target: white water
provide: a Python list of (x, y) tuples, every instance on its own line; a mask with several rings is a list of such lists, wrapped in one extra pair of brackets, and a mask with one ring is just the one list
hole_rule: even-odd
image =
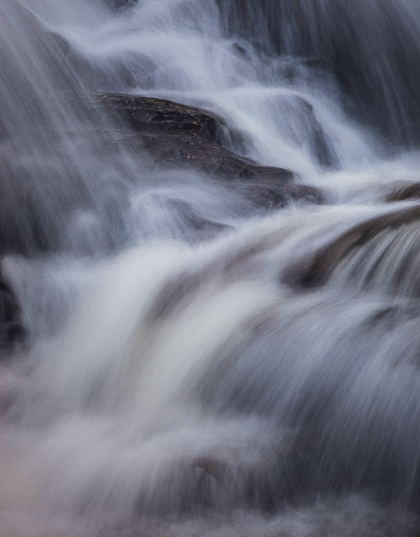
[[(417, 201), (384, 203), (394, 189), (418, 181), (419, 154), (415, 150), (387, 145), (374, 122), (367, 127), (351, 118), (333, 74), (306, 65), (301, 56), (264, 54), (254, 41), (227, 33), (224, 16), (213, 0), (145, 0), (117, 13), (99, 1), (83, 2), (0, 0), (0, 104), (1, 240), (6, 252), (1, 267), (21, 306), (27, 341), (6, 356), (0, 371), (0, 533), (1, 537), (207, 535), (211, 536), (414, 535), (418, 532), (420, 391), (418, 317)], [(74, 96), (102, 91), (125, 92), (168, 99), (205, 108), (225, 119), (227, 147), (264, 165), (284, 167), (298, 174), (296, 181), (321, 188), (327, 202), (324, 206), (299, 205), (264, 213), (236, 194), (220, 188), (201, 173), (155, 166), (147, 154), (134, 154), (114, 137), (111, 151), (106, 133), (118, 128), (112, 120)], [(197, 216), (229, 227), (207, 242), (188, 225), (175, 201), (186, 202)], [(328, 255), (318, 268), (319, 286), (310, 286), (314, 258), (326, 249)], [(408, 2), (394, 2), (408, 16)], [(389, 104), (390, 125), (398, 112)]]

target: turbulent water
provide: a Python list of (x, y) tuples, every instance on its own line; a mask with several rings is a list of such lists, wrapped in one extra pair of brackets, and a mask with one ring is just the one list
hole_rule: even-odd
[[(2, 354), (0, 374), (0, 533), (1, 537), (316, 536), (413, 536), (419, 533), (420, 469), (420, 204), (415, 200), (389, 202), (395, 191), (419, 181), (420, 83), (420, 8), (417, 0), (147, 0), (126, 3), (101, 0), (0, 0), (0, 176), (2, 273), (18, 299), (27, 340)], [(89, 97), (102, 91), (152, 96), (201, 107), (224, 119), (226, 148), (265, 165), (293, 170), (297, 182), (321, 188), (326, 202), (320, 206), (296, 202), (284, 209), (265, 211), (200, 172), (155, 164), (148, 154), (133, 151), (116, 136), (117, 126)], [(189, 224), (185, 211), (214, 224), (211, 237)]]

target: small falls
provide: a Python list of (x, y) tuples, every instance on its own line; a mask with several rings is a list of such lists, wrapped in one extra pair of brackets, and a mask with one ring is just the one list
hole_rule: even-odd
[[(0, 350), (0, 533), (1, 537), (280, 536), (416, 536), (419, 530), (420, 467), (419, 258), (420, 232), (418, 125), (419, 8), (415, 0), (352, 1), (312, 0), (151, 0), (125, 1), (0, 0), (0, 293), (13, 292), (25, 335)], [(255, 174), (238, 180), (176, 161), (177, 148), (157, 156), (139, 143), (140, 135), (151, 145), (162, 135), (152, 129), (140, 134), (102, 101), (111, 95), (163, 99), (198, 109), (216, 119), (209, 146), (278, 178), (264, 185)], [(248, 190), (292, 187), (321, 193), (316, 197), (284, 196), (282, 203), (256, 203)], [(170, 136), (174, 110), (161, 112)], [(186, 147), (194, 138), (179, 134)]]

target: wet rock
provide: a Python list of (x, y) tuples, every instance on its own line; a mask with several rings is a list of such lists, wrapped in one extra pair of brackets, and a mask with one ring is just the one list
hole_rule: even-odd
[(305, 116), (304, 120), (306, 128), (306, 136), (312, 152), (317, 159), (320, 165), (329, 168), (338, 166), (338, 159), (328, 142), (326, 135), (321, 124), (316, 117), (312, 105), (304, 99), (298, 98), (304, 114)]
[(234, 49), (239, 55), (244, 57), (249, 58), (249, 55), (246, 49), (242, 46), (235, 42), (235, 43), (232, 44), (233, 51)]
[(183, 200), (177, 199), (172, 199), (168, 201), (168, 205), (172, 208), (176, 210), (188, 228), (205, 236), (212, 236), (222, 230), (230, 228), (230, 226), (205, 218), (197, 214), (189, 204)]
[(217, 142), (217, 132), (222, 120), (198, 108), (184, 105), (172, 101), (150, 97), (135, 96), (120, 94), (99, 94), (96, 102), (112, 106), (112, 109), (117, 111), (129, 121), (131, 127), (142, 134), (163, 133), (175, 135), (180, 134), (198, 137), (204, 141)]
[(324, 200), (321, 192), (316, 188), (307, 185), (291, 184), (282, 185), (278, 186), (274, 185), (264, 185), (241, 182), (232, 184), (232, 189), (240, 193), (257, 207), (261, 207), (265, 209), (282, 208), (293, 202), (300, 202), (318, 204), (322, 204)]
[(339, 161), (331, 144), (321, 124), (317, 118), (312, 105), (305, 99), (297, 95), (280, 95), (272, 104), (272, 108), (285, 139), (290, 140), (293, 145), (304, 147), (316, 159), (320, 166), (327, 168), (335, 168), (339, 167)]
[(118, 11), (132, 7), (136, 4), (137, 4), (137, 0), (105, 0), (105, 2), (110, 8)]
[(389, 193), (385, 199), (386, 202), (403, 201), (413, 199), (420, 199), (420, 183), (414, 183), (400, 188), (399, 188)]
[(192, 461), (192, 465), (203, 470), (208, 474), (217, 478), (220, 478), (226, 471), (226, 466), (223, 462), (211, 457), (206, 457), (198, 457)]
[[(290, 203), (323, 203), (322, 191), (309, 186), (295, 184), (293, 172), (280, 168), (260, 165), (250, 159), (239, 156), (223, 146), (228, 131), (221, 118), (200, 109), (161, 99), (114, 94), (84, 94), (69, 92), (64, 96), (68, 106), (84, 119), (93, 128), (77, 135), (80, 141), (84, 139), (103, 161), (105, 153), (108, 162), (118, 159), (121, 146), (130, 154), (140, 155), (142, 160), (147, 160), (146, 152), (151, 156), (152, 163), (164, 168), (184, 168), (205, 173), (209, 182), (219, 187), (222, 197), (226, 191), (239, 193), (247, 209), (267, 210), (284, 207)], [(118, 174), (106, 185), (92, 192), (86, 188), (84, 177), (78, 173), (72, 162), (61, 159), (59, 163), (46, 159), (33, 168), (6, 156), (2, 164), (2, 175), (0, 183), (1, 224), (0, 229), (0, 257), (11, 252), (29, 256), (62, 249), (66, 236), (64, 231), (76, 209), (96, 212), (103, 221), (103, 231), (95, 242), (82, 247), (83, 252), (97, 252), (96, 248), (111, 251), (118, 246), (124, 233), (124, 214), (131, 186), (130, 179), (118, 179)], [(213, 237), (225, 226), (202, 218), (186, 207), (179, 210), (181, 225), (199, 239)], [(112, 130), (97, 129), (97, 120), (100, 113), (115, 116)], [(54, 141), (48, 135), (47, 142), (40, 140), (40, 152), (50, 153)], [(233, 133), (235, 138), (240, 138), (241, 133)], [(59, 172), (61, 181), (55, 180)], [(112, 220), (106, 217), (112, 213)]]
[[(321, 191), (309, 186), (292, 184), (295, 175), (290, 171), (280, 168), (260, 165), (251, 159), (239, 156), (222, 146), (222, 141), (225, 137), (226, 128), (222, 119), (213, 114), (195, 107), (188, 106), (166, 100), (147, 97), (115, 94), (100, 94), (95, 96), (96, 103), (103, 106), (124, 120), (130, 131), (125, 142), (135, 150), (135, 145), (140, 144), (153, 158), (155, 162), (163, 166), (182, 166), (199, 170), (213, 177), (216, 181), (221, 180), (233, 190), (240, 191), (245, 197), (258, 206), (269, 208), (285, 205), (291, 201), (303, 201), (313, 203), (322, 203), (323, 199)], [(319, 144), (319, 151), (325, 155), (325, 145)]]
[(0, 274), (0, 348), (7, 348), (22, 340), (24, 334), (24, 330), (20, 320), (20, 310), (17, 302), (11, 289), (3, 280)]
[(386, 229), (394, 229), (420, 220), (420, 206), (401, 209), (370, 218), (355, 225), (337, 237), (329, 241), (322, 247), (306, 258), (293, 263), (285, 272), (283, 281), (295, 289), (306, 289), (321, 286), (327, 282), (337, 265), (356, 248), (362, 246)]
[(142, 141), (144, 146), (159, 164), (181, 164), (195, 168), (219, 178), (244, 181), (282, 185), (287, 183), (293, 179), (293, 173), (280, 168), (259, 166), (251, 160), (243, 157), (239, 157), (216, 143), (205, 142), (200, 136), (187, 136), (183, 135), (175, 136), (162, 135), (158, 136), (150, 136), (139, 134), (138, 139)]

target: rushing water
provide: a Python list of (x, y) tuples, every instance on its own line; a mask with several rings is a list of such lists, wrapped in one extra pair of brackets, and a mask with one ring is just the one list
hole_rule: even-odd
[[(420, 84), (420, 9), (416, 0), (260, 0), (141, 0), (129, 3), (100, 0), (0, 0), (0, 171), (2, 272), (18, 298), (28, 338), (11, 352), (3, 352), (0, 373), (0, 537), (317, 536), (418, 536), (420, 488), (420, 253), (420, 205), (415, 201), (386, 202), (392, 192), (419, 180)], [(201, 173), (155, 165), (149, 155), (133, 151), (112, 134), (119, 128), (88, 96), (100, 92), (121, 92), (164, 98), (210, 110), (225, 120), (227, 147), (264, 165), (283, 167), (297, 173), (297, 181), (322, 189), (326, 202), (322, 207), (299, 203), (278, 211), (264, 212)], [(211, 238), (190, 225), (185, 210), (214, 224)]]

